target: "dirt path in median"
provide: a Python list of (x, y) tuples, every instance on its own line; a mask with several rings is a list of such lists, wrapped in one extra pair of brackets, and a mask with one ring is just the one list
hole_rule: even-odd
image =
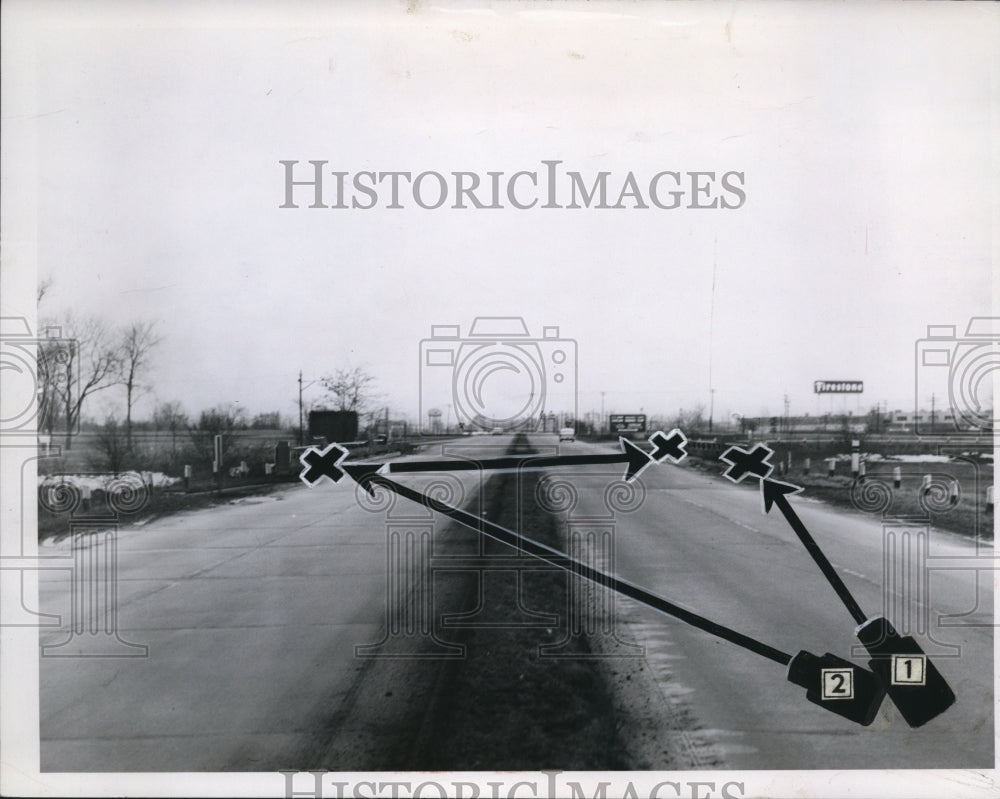
[[(627, 768), (627, 759), (619, 740), (613, 699), (596, 661), (585, 659), (590, 653), (586, 637), (568, 637), (567, 612), (567, 573), (546, 569), (524, 572), (520, 585), (515, 572), (503, 572), (485, 586), (480, 626), (463, 630), (458, 640), (467, 647), (467, 658), (448, 663), (441, 673), (441, 689), (430, 712), (428, 730), (420, 748), (420, 767), (438, 770), (537, 770), (545, 768), (568, 770), (613, 770)], [(551, 546), (560, 547), (554, 518), (533, 504), (537, 474), (521, 476), (524, 505), (519, 514), (515, 500), (518, 476), (504, 474), (496, 484), (490, 504), (491, 520)], [(486, 545), (486, 554), (504, 557), (512, 550), (491, 540)], [(542, 647), (558, 647), (558, 658), (544, 652)], [(518, 621), (538, 626), (500, 627)]]
[[(385, 658), (358, 660), (358, 679), (303, 764), (295, 767), (337, 770), (612, 770), (703, 767), (709, 763), (693, 758), (687, 731), (692, 719), (687, 709), (664, 697), (645, 658), (607, 658), (608, 652), (592, 653), (586, 635), (569, 636), (568, 585), (569, 575), (522, 556), (520, 572), (510, 566), (482, 571), (447, 571), (434, 577), (434, 632), (438, 639), (464, 647), (464, 657), (437, 659), (430, 644), (423, 658)], [(548, 545), (564, 550), (559, 520), (533, 502), (539, 473), (522, 475), (494, 475), (485, 486), (482, 506), (490, 519)], [(513, 550), (453, 523), (435, 535), (435, 562), (478, 554), (503, 560), (517, 555)], [(526, 452), (523, 442), (516, 442), (511, 452)]]

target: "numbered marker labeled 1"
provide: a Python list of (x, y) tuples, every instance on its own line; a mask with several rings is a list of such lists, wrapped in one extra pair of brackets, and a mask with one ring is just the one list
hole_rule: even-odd
[(903, 655), (895, 654), (891, 656), (890, 685), (926, 685), (926, 655)]
[(806, 689), (808, 700), (838, 715), (865, 726), (869, 725), (874, 720), (886, 692), (885, 686), (880, 678), (870, 671), (829, 653), (821, 657), (802, 650), (790, 662), (788, 668), (788, 680)]
[(856, 629), (856, 635), (865, 646), (872, 657), (869, 666), (885, 683), (890, 697), (908, 724), (913, 727), (921, 726), (942, 713), (955, 702), (955, 695), (946, 681), (915, 640), (909, 636), (900, 636), (888, 620), (882, 617), (873, 617)]

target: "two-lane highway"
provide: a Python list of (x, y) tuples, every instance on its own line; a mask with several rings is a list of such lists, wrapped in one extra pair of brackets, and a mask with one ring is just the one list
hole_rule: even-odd
[[(992, 567), (991, 548), (977, 561), (975, 544), (948, 533), (932, 531), (928, 560), (922, 565), (899, 550), (900, 533), (863, 514), (834, 509), (799, 494), (789, 499), (869, 617), (883, 613), (893, 617), (902, 634), (914, 633), (956, 692), (958, 701), (940, 717), (917, 729), (909, 728), (887, 697), (871, 727), (858, 726), (807, 701), (804, 690), (786, 680), (786, 668), (645, 608), (635, 614), (625, 633), (645, 646), (651, 669), (661, 677), (666, 695), (683, 697), (726, 766), (742, 768), (985, 768), (993, 765)], [(681, 467), (660, 464), (641, 473), (645, 498), (638, 510), (617, 513), (615, 536), (616, 574), (721, 623), (793, 654), (803, 649), (819, 655), (829, 652), (864, 665), (868, 661), (853, 634), (855, 623), (776, 507), (763, 517), (759, 492)], [(578, 500), (572, 513), (584, 519), (608, 514), (604, 489), (617, 478), (605, 466), (558, 471), (576, 485)], [(591, 444), (562, 444), (566, 454), (608, 450)]]
[[(118, 614), (121, 639), (150, 647), (146, 658), (41, 657), (41, 754), (43, 771), (264, 770), (311, 767), (304, 753), (313, 752), (320, 732), (352, 695), (362, 667), (354, 646), (380, 641), (386, 616), (386, 518), (361, 507), (347, 477), (335, 486), (291, 487), (276, 494), (124, 528), (118, 533)], [(784, 667), (632, 603), (619, 603), (621, 637), (645, 647), (648, 670), (658, 676), (659, 701), (679, 703), (718, 757), (711, 763), (733, 768), (986, 768), (993, 764), (992, 571), (977, 570), (973, 543), (934, 531), (927, 564), (899, 564), (879, 520), (826, 507), (799, 494), (790, 500), (869, 616), (887, 609), (903, 633), (914, 632), (959, 696), (953, 708), (918, 730), (909, 728), (887, 698), (873, 725), (863, 729), (808, 702), (803, 689), (787, 681)], [(802, 649), (866, 662), (853, 635), (854, 623), (780, 514), (761, 515), (758, 492), (665, 463), (645, 469), (640, 478), (646, 496), (640, 506), (615, 516), (616, 575), (792, 654)], [(575, 486), (576, 502), (569, 519), (608, 517), (608, 488), (625, 469), (603, 465), (550, 470)], [(42, 572), (41, 610), (63, 616), (63, 630), (43, 630), (42, 645), (65, 641), (72, 616), (70, 572)], [(505, 437), (466, 439), (418, 457), (497, 457), (512, 440)], [(578, 442), (558, 445), (562, 454), (608, 453), (609, 447)], [(456, 473), (469, 500), (481, 485), (477, 472)], [(552, 455), (558, 443), (552, 435), (530, 437), (539, 450)], [(43, 547), (43, 554), (71, 555), (70, 540)], [(406, 474), (406, 484), (418, 487), (438, 477)], [(886, 574), (907, 573), (913, 581), (887, 584)], [(60, 652), (72, 652), (74, 638)]]

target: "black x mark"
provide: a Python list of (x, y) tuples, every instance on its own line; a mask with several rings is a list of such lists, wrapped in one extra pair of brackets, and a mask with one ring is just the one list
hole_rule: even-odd
[(743, 479), (750, 474), (763, 478), (767, 477), (775, 467), (766, 460), (775, 452), (762, 444), (758, 444), (749, 452), (737, 446), (731, 447), (720, 456), (720, 460), (731, 464), (723, 475), (735, 483), (739, 483)]
[(332, 443), (322, 450), (311, 446), (299, 459), (305, 468), (299, 476), (307, 485), (315, 485), (322, 477), (328, 477), (334, 482), (339, 481), (344, 474), (339, 464), (348, 456), (348, 451), (335, 443)]

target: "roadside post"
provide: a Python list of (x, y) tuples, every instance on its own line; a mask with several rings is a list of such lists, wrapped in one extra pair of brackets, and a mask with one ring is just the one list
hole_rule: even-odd
[(222, 482), (222, 434), (214, 436), (214, 449), (213, 470), (216, 487), (217, 490), (221, 490)]
[(291, 460), (291, 450), (288, 441), (279, 441), (276, 445), (274, 451), (274, 461), (276, 473), (280, 475), (288, 473)]

